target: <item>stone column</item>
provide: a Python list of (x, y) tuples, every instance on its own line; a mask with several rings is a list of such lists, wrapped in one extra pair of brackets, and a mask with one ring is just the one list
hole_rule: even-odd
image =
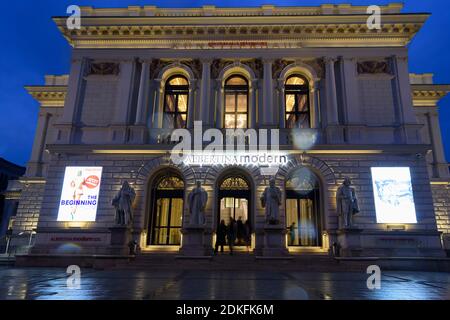
[(313, 106), (313, 115), (311, 121), (311, 127), (315, 129), (321, 128), (320, 127), (321, 117), (320, 113), (320, 109), (319, 100), (320, 102), (319, 95), (319, 86), (318, 81), (315, 81), (312, 85), (311, 89), (311, 93), (310, 96), (312, 96)]
[(130, 112), (131, 96), (133, 81), (133, 75), (135, 70), (134, 61), (125, 61), (121, 63), (118, 87), (117, 97), (114, 115), (113, 123), (111, 127), (111, 143), (124, 143), (128, 140), (127, 133), (128, 118)]
[(202, 71), (201, 90), (200, 109), (201, 119), (203, 123), (204, 128), (208, 128), (212, 126), (211, 119), (211, 113), (210, 98), (211, 68), (211, 60), (203, 60), (202, 63)]
[(149, 90), (150, 63), (148, 61), (144, 61), (142, 64), (140, 79), (138, 99), (135, 125), (146, 125), (146, 118), (148, 107), (147, 101)]
[(441, 132), (440, 127), (439, 119), (437, 110), (433, 110), (433, 111), (426, 114), (428, 122), (429, 131), (430, 139), (433, 149), (432, 148), (433, 162), (433, 173), (435, 176), (435, 178), (448, 179), (450, 175), (448, 168), (448, 164), (446, 160), (445, 155), (443, 151), (442, 136)]
[(273, 89), (272, 70), (272, 66), (273, 60), (263, 60), (264, 67), (263, 90), (263, 105), (261, 117), (263, 127), (264, 126), (269, 126), (273, 125), (273, 114), (274, 110), (273, 105)]
[(74, 131), (73, 125), (77, 120), (77, 115), (81, 110), (84, 94), (85, 80), (84, 78), (86, 74), (89, 63), (88, 59), (84, 58), (82, 59), (77, 59), (72, 61), (69, 79), (66, 99), (62, 116), (55, 127), (59, 130), (56, 143), (67, 144), (71, 144)]
[(188, 109), (187, 128), (191, 129), (192, 128), (194, 127), (194, 120), (197, 115), (198, 108), (196, 108), (195, 100), (196, 90), (196, 84), (197, 86), (196, 80), (192, 80), (190, 81), (189, 92)]
[(139, 89), (137, 103), (135, 122), (133, 127), (131, 127), (130, 142), (137, 144), (141, 144), (147, 142), (148, 130), (148, 126), (147, 122), (148, 112), (149, 107), (148, 100), (150, 89), (149, 82), (150, 68), (150, 64), (147, 60), (141, 63), (141, 71), (139, 83)]
[(338, 110), (337, 95), (335, 79), (335, 71), (334, 67), (336, 59), (332, 58), (326, 58), (326, 79), (327, 101), (327, 121), (328, 125), (339, 125), (338, 118)]
[(216, 107), (216, 127), (220, 129), (224, 126), (223, 120), (224, 114), (224, 107), (223, 103), (224, 95), (224, 90), (222, 84), (222, 82), (219, 78), (215, 80), (217, 96)]
[(417, 124), (417, 120), (414, 111), (412, 102), (411, 89), (409, 77), (408, 61), (406, 57), (402, 57), (394, 56), (390, 59), (392, 60), (393, 69), (396, 80), (398, 92), (397, 93), (400, 107), (400, 111), (402, 118), (404, 124)]
[(249, 94), (249, 127), (252, 128), (256, 128), (256, 121), (257, 107), (258, 109), (257, 102), (257, 97), (256, 95), (258, 87), (258, 81), (257, 79), (253, 79), (252, 81), (251, 79), (251, 84)]
[(286, 107), (285, 94), (285, 83), (284, 79), (278, 79), (278, 86), (279, 100), (278, 98), (279, 104), (279, 128), (285, 128), (286, 126), (285, 112)]
[(50, 115), (47, 111), (40, 111), (39, 115), (38, 122), (31, 155), (30, 160), (27, 166), (27, 176), (42, 176), (42, 167), (43, 153), (45, 149), (45, 145)]

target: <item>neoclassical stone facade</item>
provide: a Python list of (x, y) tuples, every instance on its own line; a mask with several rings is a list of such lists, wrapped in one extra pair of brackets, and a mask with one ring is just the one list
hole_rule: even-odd
[[(343, 254), (349, 256), (442, 257), (450, 229), (449, 216), (450, 207), (449, 172), (443, 151), (437, 111), (437, 102), (450, 91), (450, 87), (432, 84), (432, 75), (409, 75), (407, 45), (429, 16), (425, 14), (401, 13), (401, 5), (382, 6), (382, 29), (368, 30), (366, 8), (346, 5), (288, 8), (269, 6), (258, 8), (219, 8), (208, 6), (196, 9), (164, 9), (150, 6), (121, 9), (82, 8), (82, 25), (80, 30), (68, 30), (64, 18), (55, 18), (56, 24), (73, 48), (69, 76), (47, 76), (45, 85), (26, 87), (41, 106), (35, 142), (23, 186), (19, 208), (14, 227), (15, 235), (36, 230), (35, 244), (28, 255), (113, 254), (110, 229), (114, 224), (114, 209), (110, 203), (125, 180), (136, 190), (132, 236), (142, 250), (180, 250), (183, 245), (182, 235), (189, 217), (187, 196), (199, 180), (208, 193), (203, 244), (212, 251), (219, 221), (234, 216), (249, 220), (252, 252), (264, 255), (266, 221), (260, 197), (272, 177), (283, 194), (280, 220), (286, 240), (282, 245), (292, 254), (302, 254), (306, 249), (327, 254), (333, 245), (340, 242), (340, 226), (336, 203), (336, 191), (346, 176), (351, 178), (358, 197), (360, 211), (353, 220), (360, 233), (356, 242), (342, 241)], [(172, 130), (181, 127), (193, 131), (195, 121), (202, 121), (204, 130), (234, 128), (279, 129), (280, 150), (287, 154), (288, 163), (271, 174), (254, 165), (234, 165), (194, 166), (174, 164), (170, 159)], [(377, 223), (371, 172), (372, 167), (410, 167), (417, 223), (399, 224)], [(58, 209), (65, 169), (69, 166), (103, 167), (96, 221), (91, 222), (57, 222)], [(292, 187), (293, 180), (303, 168), (300, 184), (308, 185), (304, 193)], [(20, 247), (21, 238), (17, 235), (15, 246)], [(171, 221), (162, 222), (161, 214)]]

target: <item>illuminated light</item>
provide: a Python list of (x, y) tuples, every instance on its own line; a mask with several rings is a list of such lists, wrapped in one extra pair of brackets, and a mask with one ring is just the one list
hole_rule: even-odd
[(397, 224), (410, 223), (417, 223), (415, 206), (411, 180), (410, 167), (371, 167), (373, 189), (375, 204), (377, 223)]
[[(286, 153), (277, 151), (257, 151), (253, 152), (249, 151), (217, 151), (213, 152), (201, 151), (185, 151), (183, 154), (183, 163), (186, 165), (196, 165), (200, 166), (207, 165), (244, 165), (267, 166), (282, 166), (288, 164), (288, 158)], [(175, 155), (180, 153), (176, 150)]]
[(431, 181), (430, 184), (433, 185), (450, 185), (450, 182), (446, 181)]
[(92, 150), (92, 153), (97, 154), (161, 154), (161, 151), (159, 150), (141, 150), (131, 149), (123, 150), (125, 149), (120, 150), (114, 149), (116, 150), (105, 150), (95, 149), (97, 150)]
[(318, 135), (317, 130), (311, 129), (292, 129), (291, 132), (293, 140), (293, 144), (297, 149), (302, 150), (308, 150), (312, 148), (316, 143), (318, 138)]
[(69, 254), (67, 253), (74, 254), (78, 254), (82, 252), (82, 248), (80, 245), (73, 243), (66, 243), (61, 245), (56, 248), (55, 252), (59, 254)]
[[(306, 153), (311, 154), (381, 154), (385, 152), (382, 150), (307, 150)], [(299, 153), (298, 151), (296, 152), (291, 152), (294, 153)]]
[(96, 218), (97, 208), (99, 200), (99, 192), (101, 183), (102, 167), (66, 167), (59, 208), (57, 221), (74, 223), (81, 222), (94, 222)]
[(141, 251), (146, 252), (177, 252), (179, 251), (181, 246), (177, 245), (165, 245), (161, 246), (155, 245), (151, 245), (153, 246), (147, 246), (143, 247)]
[(406, 225), (398, 224), (394, 224), (396, 225), (387, 225), (387, 229), (389, 230), (396, 231), (405, 231), (406, 229)]
[(65, 228), (87, 228), (91, 225), (90, 224), (89, 222), (77, 221), (72, 221), (68, 222), (65, 222)]

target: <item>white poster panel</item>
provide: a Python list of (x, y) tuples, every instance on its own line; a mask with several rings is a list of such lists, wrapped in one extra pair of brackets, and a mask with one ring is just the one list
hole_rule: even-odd
[(417, 223), (415, 206), (411, 180), (410, 167), (372, 167), (371, 171), (377, 221), (377, 223)]
[(74, 221), (75, 222), (93, 222), (96, 220), (97, 206), (98, 202), (102, 171), (102, 167), (66, 167), (59, 208), (58, 216), (57, 220), (64, 222)]

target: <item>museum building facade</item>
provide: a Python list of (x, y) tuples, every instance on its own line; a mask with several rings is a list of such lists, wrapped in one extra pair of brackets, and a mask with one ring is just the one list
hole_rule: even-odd
[[(32, 153), (22, 185), (20, 203), (13, 227), (14, 237), (12, 245), (17, 248), (28, 241), (27, 233), (35, 236), (33, 245), (25, 256), (127, 254), (114, 242), (115, 210), (112, 202), (125, 180), (135, 190), (129, 239), (135, 240), (141, 252), (176, 251), (183, 255), (183, 246), (192, 245), (188, 223), (191, 217), (187, 197), (199, 181), (209, 197), (204, 210), (206, 221), (198, 241), (204, 249), (203, 255), (211, 254), (219, 221), (240, 220), (251, 230), (250, 246), (255, 255), (288, 255), (311, 251), (328, 254), (338, 243), (343, 256), (420, 257), (443, 257), (449, 248), (450, 216), (449, 168), (444, 156), (436, 103), (450, 91), (450, 86), (433, 84), (432, 75), (409, 74), (407, 46), (428, 18), (428, 14), (402, 13), (402, 4), (382, 5), (381, 29), (368, 29), (366, 7), (343, 5), (324, 5), (316, 7), (291, 7), (219, 8), (212, 6), (187, 9), (168, 9), (151, 6), (108, 9), (82, 7), (81, 29), (68, 30), (65, 17), (54, 17), (56, 25), (73, 48), (70, 73), (66, 76), (46, 76), (45, 86), (27, 86), (28, 91), (40, 104), (39, 119)], [(227, 129), (256, 129), (269, 135), (269, 150), (277, 137), (277, 151), (286, 161), (276, 166), (258, 163), (174, 163), (171, 156), (175, 144), (171, 136), (175, 129), (188, 129), (194, 137), (201, 120), (200, 142), (207, 146), (201, 135), (208, 129), (217, 129), (225, 134)], [(282, 194), (279, 215), (282, 237), (269, 238), (265, 212), (260, 199), (272, 178)], [(350, 179), (358, 200), (359, 212), (353, 216), (353, 228), (343, 228), (336, 197), (337, 191), (346, 177)], [(81, 219), (76, 217), (84, 204), (92, 207)]]

